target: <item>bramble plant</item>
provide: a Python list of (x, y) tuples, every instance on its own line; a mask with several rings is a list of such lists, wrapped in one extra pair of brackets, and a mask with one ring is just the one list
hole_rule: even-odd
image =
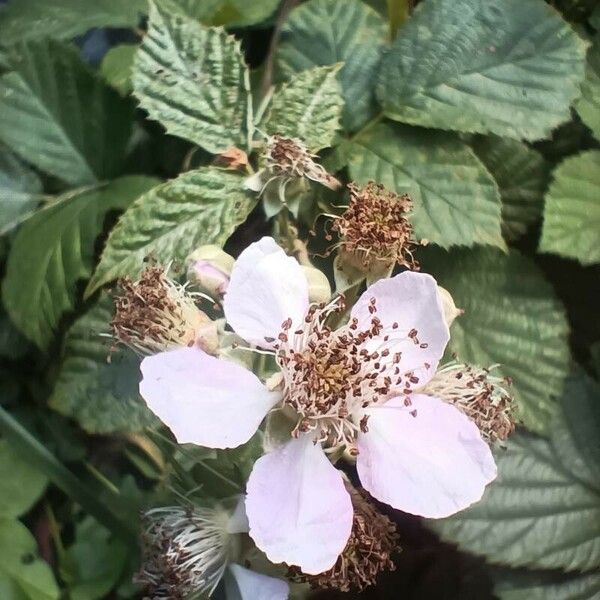
[(17, 600), (183, 599), (274, 600), (313, 598), (591, 599), (600, 596), (600, 153), (600, 8), (591, 0), (12, 0), (0, 5), (0, 251), (3, 267), (0, 351), (3, 391), (0, 416), (0, 597)]

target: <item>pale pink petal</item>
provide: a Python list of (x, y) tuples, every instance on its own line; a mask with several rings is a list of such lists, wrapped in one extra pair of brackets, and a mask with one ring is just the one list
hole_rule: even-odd
[(228, 600), (286, 600), (289, 596), (289, 586), (287, 582), (281, 579), (268, 576), (242, 567), (236, 564), (229, 565), (229, 573), (232, 577), (226, 577), (225, 581), (226, 589), (226, 593)]
[(454, 407), (434, 397), (414, 393), (410, 398), (412, 405), (406, 408), (403, 398), (394, 398), (383, 405), (366, 410), (368, 432), (359, 434), (357, 468), (363, 487), (379, 500), (405, 512), (432, 518), (439, 518), (451, 515), (480, 500), (486, 485), (496, 477), (496, 466), (488, 445), (483, 441), (475, 424)]
[[(390, 350), (387, 361), (392, 361), (395, 353), (401, 352), (400, 368), (402, 375), (411, 372), (419, 379), (412, 382), (405, 380), (400, 387), (407, 383), (410, 388), (420, 387), (429, 381), (434, 374), (449, 339), (449, 330), (444, 318), (443, 306), (437, 287), (436, 281), (430, 275), (407, 271), (388, 279), (383, 279), (370, 286), (361, 296), (351, 311), (351, 316), (359, 320), (359, 329), (368, 329), (374, 316), (381, 321), (384, 328), (380, 339), (368, 342), (366, 347), (371, 351), (383, 342), (382, 338), (389, 335), (389, 341), (384, 347)], [(372, 298), (376, 301), (376, 312), (372, 315), (369, 309)], [(416, 338), (409, 337), (410, 330), (416, 330)]]
[(273, 563), (285, 562), (290, 565), (298, 565), (305, 573), (315, 574), (328, 570), (333, 566), (349, 539), (353, 518), (352, 504), (340, 473), (330, 462), (319, 445), (315, 445), (308, 435), (302, 435), (276, 450), (261, 457), (255, 464), (247, 484), (246, 509), (250, 526), (250, 535), (258, 546)]
[(243, 444), (251, 438), (267, 413), (279, 399), (279, 395), (268, 390), (253, 373), (234, 363), (215, 358), (196, 348), (185, 347), (145, 358), (141, 365), (143, 379), (140, 384), (140, 393), (148, 406), (171, 430), (179, 443), (191, 443), (212, 448), (231, 448)]
[(292, 329), (300, 325), (308, 309), (308, 286), (306, 278), (298, 262), (285, 254), (272, 238), (266, 237), (252, 244), (241, 253), (234, 266), (224, 300), (224, 311), (227, 320), (238, 335), (248, 342), (263, 347), (269, 347), (270, 343), (266, 342), (265, 338), (276, 339), (282, 329), (282, 323), (291, 317), (293, 325)]

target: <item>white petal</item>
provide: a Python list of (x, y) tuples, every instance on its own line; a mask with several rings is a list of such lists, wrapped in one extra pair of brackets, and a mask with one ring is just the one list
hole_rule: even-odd
[[(443, 354), (449, 338), (449, 330), (444, 318), (443, 307), (435, 279), (429, 275), (407, 271), (392, 278), (380, 280), (368, 288), (359, 299), (351, 311), (351, 316), (359, 320), (359, 329), (368, 329), (373, 317), (378, 317), (385, 329), (380, 336), (389, 335), (390, 343), (385, 346), (391, 350), (387, 360), (391, 361), (396, 352), (401, 352), (400, 368), (402, 374), (412, 371), (419, 380), (410, 387), (421, 387), (431, 379)], [(380, 338), (367, 343), (367, 348), (371, 350), (384, 341)], [(369, 310), (370, 302), (373, 297), (376, 301), (376, 312), (373, 316)], [(417, 331), (418, 343), (406, 336), (413, 329)], [(392, 329), (394, 322), (398, 324), (396, 329)]]
[(186, 347), (148, 357), (142, 361), (141, 368), (143, 379), (140, 384), (140, 392), (149, 408), (170, 428), (179, 443), (191, 443), (212, 448), (231, 448), (243, 444), (251, 438), (267, 413), (279, 399), (279, 395), (268, 390), (253, 373), (236, 364), (213, 357), (199, 349)]
[(352, 504), (340, 473), (330, 462), (319, 445), (315, 445), (308, 435), (303, 435), (259, 459), (255, 464), (247, 484), (246, 509), (250, 526), (250, 535), (258, 546), (273, 563), (285, 562), (290, 565), (298, 565), (305, 573), (315, 574), (328, 570), (333, 566), (349, 539), (353, 518)]
[(281, 579), (264, 575), (242, 567), (236, 564), (230, 564), (228, 574), (232, 577), (226, 577), (225, 581), (227, 600), (286, 600), (289, 596), (289, 586), (287, 582)]
[(282, 323), (291, 317), (293, 325), (291, 330), (301, 324), (308, 308), (308, 284), (299, 263), (294, 259), (287, 256), (272, 238), (266, 237), (252, 244), (241, 253), (234, 266), (224, 300), (224, 309), (227, 320), (239, 336), (249, 342), (262, 347), (271, 346), (264, 338), (277, 338), (282, 328)]
[[(412, 405), (405, 408), (403, 398), (394, 398), (384, 405), (366, 410), (368, 433), (358, 435), (357, 469), (363, 487), (379, 500), (406, 512), (431, 518), (442, 518), (456, 513), (481, 499), (486, 485), (496, 477), (496, 466), (489, 447), (482, 439), (475, 424), (454, 407), (432, 396), (414, 394), (410, 396)], [(416, 409), (416, 416), (410, 413)]]

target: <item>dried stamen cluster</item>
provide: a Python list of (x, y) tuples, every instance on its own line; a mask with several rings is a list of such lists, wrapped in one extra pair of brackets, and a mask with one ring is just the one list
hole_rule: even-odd
[(346, 259), (350, 258), (356, 267), (364, 269), (373, 269), (382, 268), (398, 263), (412, 270), (418, 270), (419, 266), (413, 255), (416, 244), (414, 240), (412, 226), (408, 218), (412, 205), (409, 195), (399, 195), (374, 182), (370, 182), (362, 187), (349, 183), (350, 205), (343, 215), (334, 221), (332, 228), (339, 233), (341, 251), (346, 254)]
[(423, 390), (424, 393), (437, 397), (453, 405), (471, 419), (478, 427), (484, 439), (489, 442), (506, 439), (514, 429), (514, 422), (512, 416), (513, 405), (511, 397), (506, 388), (510, 383), (510, 379), (493, 376), (490, 371), (495, 367), (485, 369), (463, 364), (453, 361), (439, 369)]
[(151, 600), (188, 600), (212, 593), (223, 575), (228, 563), (229, 547), (229, 536), (227, 532), (228, 513), (217, 509), (170, 507), (155, 509), (144, 515), (142, 534), (142, 569), (135, 579), (143, 586), (145, 593), (144, 598)]
[(142, 274), (139, 280), (135, 282), (126, 277), (119, 280), (120, 294), (115, 299), (115, 313), (111, 323), (114, 338), (142, 354), (153, 354), (176, 347), (192, 345), (199, 341), (198, 337), (203, 330), (207, 334), (212, 322), (196, 305), (193, 299), (186, 291), (184, 287), (169, 279), (162, 267), (149, 267)]
[(287, 138), (276, 135), (269, 138), (266, 154), (267, 167), (274, 176), (282, 176), (288, 178), (306, 178), (317, 182), (333, 190), (338, 189), (341, 185), (339, 181), (331, 175), (319, 164), (314, 160), (318, 157), (310, 152), (301, 140), (293, 138)]
[(317, 575), (305, 575), (298, 569), (290, 569), (290, 574), (296, 581), (309, 583), (313, 588), (336, 589), (343, 592), (360, 591), (375, 583), (380, 572), (396, 570), (391, 557), (399, 551), (397, 530), (393, 522), (375, 508), (364, 491), (348, 487), (354, 507), (354, 516), (351, 534), (346, 546), (332, 569)]
[[(291, 318), (282, 324), (282, 331), (274, 342), (276, 359), (282, 371), (284, 404), (291, 407), (299, 418), (293, 435), (315, 430), (317, 439), (330, 451), (346, 448), (355, 454), (354, 442), (358, 431), (368, 431), (368, 419), (361, 410), (389, 399), (391, 392), (409, 394), (420, 381), (413, 372), (404, 372), (401, 368), (401, 353), (391, 350), (403, 339), (408, 339), (421, 348), (426, 349), (428, 344), (419, 340), (417, 330), (401, 331), (396, 321), (387, 329), (377, 316), (376, 300), (371, 298), (369, 308), (371, 319), (368, 329), (360, 329), (357, 318), (335, 331), (326, 324), (332, 314), (343, 312), (344, 304), (340, 297), (327, 304), (312, 305), (301, 327), (292, 330)], [(408, 397), (405, 402), (410, 405)]]

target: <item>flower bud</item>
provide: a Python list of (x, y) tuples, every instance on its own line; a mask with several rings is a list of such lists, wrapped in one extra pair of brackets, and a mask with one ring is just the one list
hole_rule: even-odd
[(309, 300), (316, 303), (327, 302), (331, 297), (331, 289), (329, 281), (323, 272), (316, 268), (311, 266), (302, 265), (301, 267), (308, 282), (309, 294)]
[(222, 297), (225, 292), (229, 282), (229, 278), (235, 262), (233, 258), (219, 247), (215, 245), (206, 245), (200, 247), (187, 257), (186, 261), (187, 267), (187, 276), (189, 281), (206, 293), (213, 297)]
[(442, 303), (443, 311), (444, 315), (444, 319), (448, 327), (450, 327), (455, 319), (463, 314), (465, 310), (457, 308), (455, 304), (452, 296), (444, 287), (439, 286), (437, 287)]

